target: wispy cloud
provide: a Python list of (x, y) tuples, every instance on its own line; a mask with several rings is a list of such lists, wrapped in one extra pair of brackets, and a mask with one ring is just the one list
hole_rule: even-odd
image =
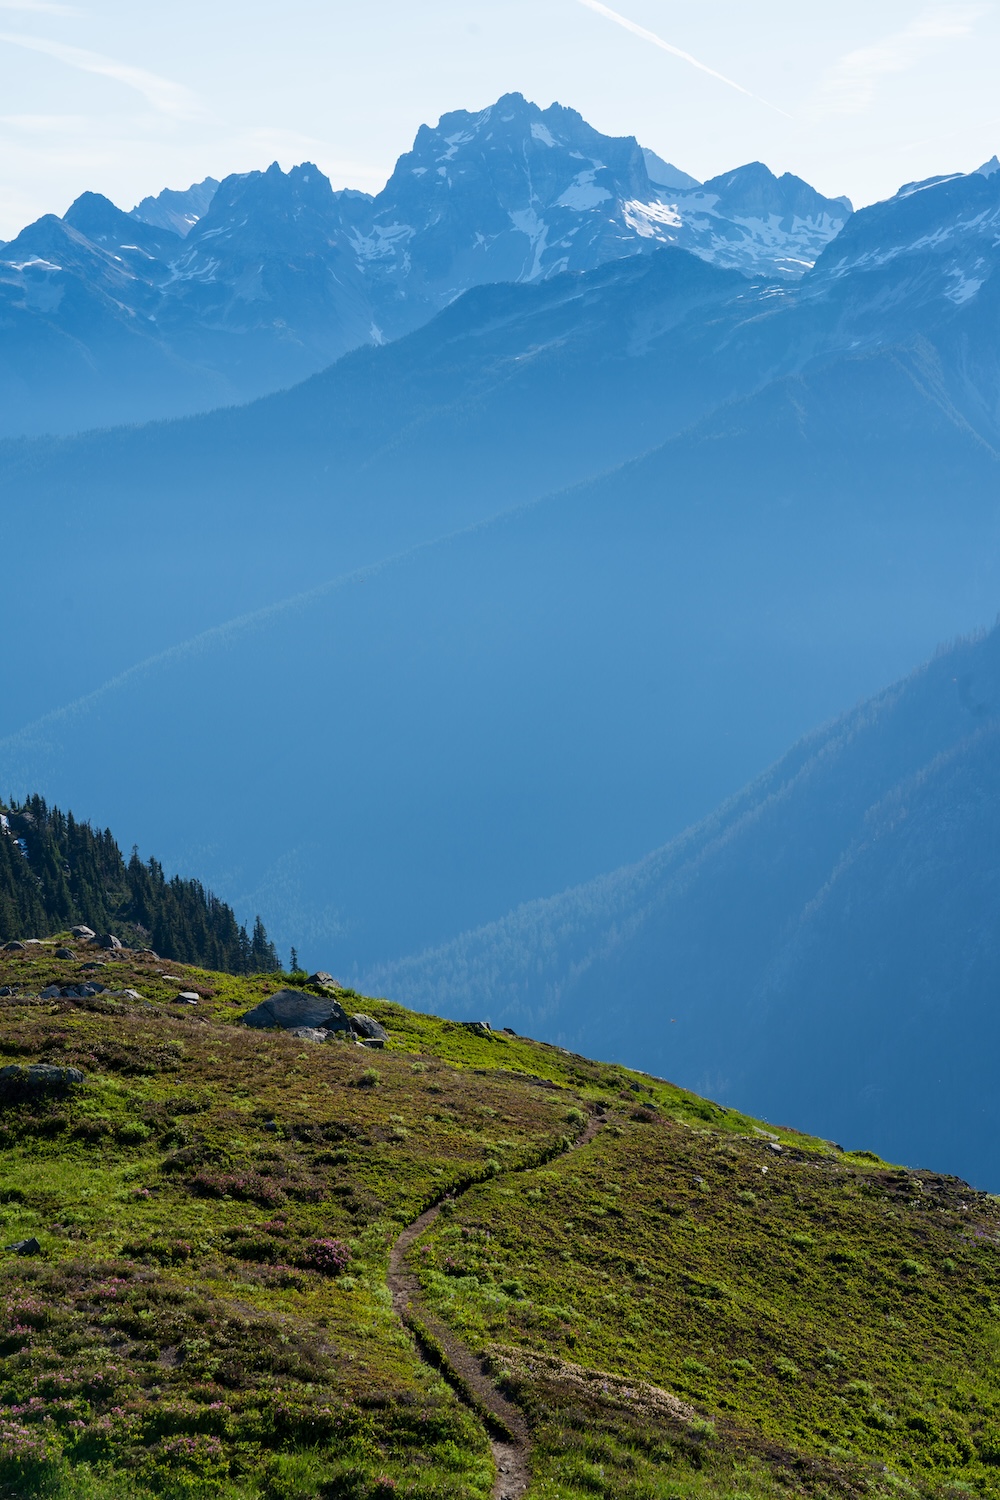
[(91, 51), (47, 39), (12, 33), (0, 32), (0, 42), (44, 54), (81, 71), (112, 79), (138, 92), (155, 111), (179, 120), (194, 120), (204, 116), (204, 110), (194, 94), (184, 86), (142, 69)]
[(792, 119), (784, 110), (755, 94), (738, 83), (703, 63), (687, 52), (666, 41), (657, 34), (639, 25), (597, 0), (578, 0), (578, 3), (612, 21), (640, 39), (644, 40), (758, 103), (762, 104), (787, 118)]
[(54, 2), (54, 0), (0, 0), (0, 11), (11, 11), (53, 15), (66, 17), (81, 15), (79, 7)]
[(873, 103), (880, 81), (889, 76), (905, 72), (933, 54), (940, 43), (967, 38), (972, 34), (978, 21), (994, 8), (991, 4), (939, 3), (927, 7), (905, 27), (875, 43), (848, 53), (830, 70), (822, 81), (817, 96), (815, 113), (820, 116), (862, 114)]

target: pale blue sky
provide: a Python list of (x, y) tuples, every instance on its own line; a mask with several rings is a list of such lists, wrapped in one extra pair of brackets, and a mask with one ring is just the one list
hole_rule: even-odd
[(859, 203), (888, 195), (904, 180), (976, 166), (1000, 147), (1000, 3), (841, 0), (835, 5), (789, 0), (591, 0), (325, 0), (170, 0), (170, 4), (128, 0), (0, 0), (0, 239), (45, 211), (61, 212), (86, 187), (101, 191), (125, 207), (164, 186), (184, 186), (204, 176), (314, 159), (338, 185), (378, 190), (418, 125), (454, 108), (480, 108), (511, 89), (539, 102), (571, 104), (603, 132), (630, 135), (702, 178), (755, 158), (803, 176), (832, 196), (846, 192)]

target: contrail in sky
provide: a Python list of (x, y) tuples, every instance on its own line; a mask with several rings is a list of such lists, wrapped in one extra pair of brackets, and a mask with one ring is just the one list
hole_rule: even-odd
[[(159, 112), (181, 120), (196, 120), (205, 113), (193, 94), (185, 87), (144, 70), (91, 51), (44, 38), (35, 37), (20, 33), (0, 32), (0, 44), (9, 44), (50, 56), (69, 66), (85, 72), (111, 78), (142, 94), (150, 105)], [(10, 9), (6, 4), (1, 9)]]
[(647, 41), (664, 51), (686, 62), (693, 67), (751, 99), (766, 106), (788, 119), (793, 119), (787, 112), (754, 94), (731, 79), (704, 64), (690, 54), (669, 43), (653, 32), (641, 26), (596, 0), (578, 0), (578, 3), (614, 22), (639, 38)]

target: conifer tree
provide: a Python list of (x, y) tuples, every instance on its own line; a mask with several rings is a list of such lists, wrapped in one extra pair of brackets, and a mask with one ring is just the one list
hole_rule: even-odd
[(42, 797), (33, 796), (0, 811), (0, 941), (42, 935), (82, 923), (101, 931), (111, 930), (133, 946), (153, 948), (165, 958), (236, 973), (277, 971), (279, 958), (258, 915), (251, 939), (228, 905), (197, 881), (174, 876), (168, 880), (161, 864), (152, 857), (145, 863), (134, 846), (127, 866), (110, 830), (98, 831), (55, 808), (49, 809)]

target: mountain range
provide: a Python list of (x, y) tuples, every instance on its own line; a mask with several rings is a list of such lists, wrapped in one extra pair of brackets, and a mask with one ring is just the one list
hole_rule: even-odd
[[(162, 324), (191, 329), (188, 352), (231, 344), (250, 365), (274, 334), (266, 298), (234, 298), (227, 266), (260, 290), (249, 206), (281, 198), (274, 275), (315, 310), (314, 288), (327, 287), (329, 322), (301, 311), (316, 348), (349, 306), (358, 311), (361, 344), (304, 382), (246, 405), (138, 427), (0, 444), (9, 615), (32, 623), (1, 665), (4, 771), (16, 796), (35, 790), (98, 821), (129, 828), (172, 869), (198, 872), (247, 918), (259, 910), (275, 940), (370, 986), (415, 985), (451, 1007), (494, 1005), (487, 929), (501, 914), (632, 865), (704, 819), (811, 730), (912, 671), (937, 645), (994, 619), (1000, 568), (1000, 374), (995, 337), (1000, 174), (990, 169), (906, 186), (891, 200), (855, 212), (800, 277), (755, 273), (682, 245), (627, 239), (612, 198), (552, 223), (510, 281), (488, 281), (531, 236), (506, 230), (488, 245), (462, 239), (462, 224), (493, 223), (479, 198), (485, 171), (509, 221), (525, 161), (487, 116), (449, 116), (396, 171), (393, 200), (336, 195), (308, 168), (223, 181), (203, 214), (195, 200), (161, 206), (195, 224), (184, 234), (121, 214), (101, 242), (110, 206), (88, 198), (48, 227), (127, 279), (174, 244), (206, 275), (179, 281)], [(567, 171), (615, 173), (622, 204), (642, 175), (677, 173), (630, 143), (559, 145), (569, 115), (500, 103), (523, 116), (533, 184), (551, 161), (544, 202), (563, 213)], [(336, 284), (322, 255), (297, 263), (295, 246), (322, 238), (332, 195), (348, 242), (381, 244), (371, 263), (346, 256)], [(876, 1144), (895, 1116), (923, 1152), (919, 1119), (897, 1107), (904, 1069), (880, 1115), (864, 1115), (870, 1079), (842, 1093)], [(408, 238), (410, 260), (378, 235), (410, 193), (451, 210)], [(776, 1113), (793, 1094), (758, 1097), (750, 1046), (713, 1089)], [(595, 1050), (646, 1059), (654, 1043), (626, 1009)], [(544, 1008), (558, 987), (544, 953), (568, 954), (539, 920), (543, 989), (522, 991)], [(606, 995), (637, 952), (623, 943), (602, 972)], [(720, 203), (739, 186), (745, 215), (766, 201), (746, 182), (712, 187)], [(484, 282), (462, 291), (458, 265), (479, 267)], [(696, 1047), (664, 1070), (708, 1066)], [(678, 198), (710, 187), (682, 182), (663, 189)], [(570, 1036), (557, 1006), (544, 1024)]]
[(530, 283), (674, 244), (723, 267), (789, 280), (799, 277), (849, 218), (850, 203), (825, 198), (790, 173), (778, 178), (757, 162), (701, 184), (628, 139), (595, 132), (575, 111), (555, 105), (543, 110), (512, 93), (484, 111), (448, 113), (434, 129), (424, 126), (378, 196), (335, 189), (314, 164), (238, 175), (145, 199), (128, 215), (97, 194), (83, 194), (62, 219), (46, 214), (0, 250), (0, 434), (60, 432), (199, 411), (277, 390), (314, 373), (354, 347), (388, 341), (415, 329), (472, 287), (499, 281)]
[[(48, 537), (46, 611), (34, 611), (31, 638), (3, 667), (10, 730), (3, 747), (15, 791), (44, 785), (52, 797), (128, 827), (181, 868), (205, 868), (215, 888), (261, 912), (280, 941), (332, 943), (360, 973), (489, 920), (507, 908), (634, 859), (713, 808), (813, 726), (910, 669), (944, 639), (995, 613), (997, 456), (989, 387), (995, 375), (987, 315), (992, 283), (956, 304), (939, 226), (954, 214), (955, 183), (920, 193), (929, 264), (898, 278), (892, 300), (860, 237), (857, 269), (821, 261), (797, 286), (758, 285), (674, 248), (529, 285), (483, 287), (463, 296), (419, 331), (384, 347), (359, 350), (300, 387), (239, 410), (108, 435), (8, 446), (0, 456), (14, 555), (31, 557)], [(308, 732), (272, 736), (258, 718), (280, 699), (308, 716)], [(29, 568), (8, 580), (9, 607), (32, 611), (39, 583)], [(80, 610), (74, 579), (114, 575)], [(913, 196), (855, 216), (883, 219), (912, 214)], [(995, 178), (960, 181), (969, 196), (997, 191)], [(162, 795), (150, 806), (145, 779), (154, 764)], [(45, 666), (58, 650), (64, 671), (57, 688)], [(185, 769), (190, 734), (197, 733), (197, 763)]]

